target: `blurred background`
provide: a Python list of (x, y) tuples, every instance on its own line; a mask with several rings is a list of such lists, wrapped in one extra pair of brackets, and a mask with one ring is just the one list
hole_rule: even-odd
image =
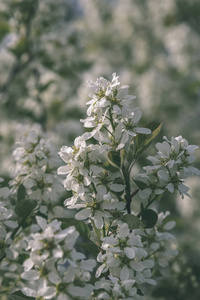
[[(163, 123), (163, 128), (158, 140), (162, 141), (163, 134), (168, 137), (182, 135), (192, 144), (200, 145), (200, 0), (194, 0), (50, 0), (0, 0), (0, 164), (0, 176), (9, 179), (11, 175), (9, 171), (13, 164), (12, 153), (16, 142), (30, 129), (42, 130), (58, 150), (63, 145), (70, 145), (75, 137), (83, 133), (83, 128), (78, 119), (85, 117), (86, 108), (85, 104), (88, 99), (87, 81), (103, 76), (110, 80), (114, 71), (120, 76), (121, 84), (129, 84), (131, 94), (136, 95), (135, 105), (143, 110), (142, 126), (154, 120)], [(169, 210), (178, 224), (173, 232), (177, 238), (179, 246), (179, 254), (164, 271), (157, 287), (149, 289), (149, 294), (146, 299), (175, 300), (200, 299), (200, 179), (195, 177), (187, 180), (187, 184), (191, 189), (191, 199), (186, 197), (182, 200), (179, 195), (166, 194), (157, 207), (159, 212)], [(139, 169), (148, 162), (144, 156), (138, 164)], [(197, 151), (196, 167), (200, 168), (200, 151)], [(150, 152), (155, 154), (155, 148), (151, 145)]]

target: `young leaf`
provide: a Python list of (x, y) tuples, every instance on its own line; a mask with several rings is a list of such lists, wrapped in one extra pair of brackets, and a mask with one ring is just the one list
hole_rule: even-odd
[(108, 161), (110, 160), (107, 160), (106, 163), (103, 164), (103, 168), (106, 170), (111, 171), (109, 172), (114, 173), (118, 171), (119, 169), (119, 168), (113, 165), (110, 165), (112, 164)]
[(35, 298), (33, 297), (29, 297), (24, 294), (19, 290), (13, 293), (8, 296), (8, 300), (35, 300)]
[(125, 152), (123, 148), (122, 150), (118, 151), (109, 151), (108, 154), (108, 160), (110, 163), (110, 164), (119, 169), (121, 168), (123, 164), (123, 160)]
[(142, 202), (140, 205), (141, 211), (144, 211), (144, 206)]
[(163, 192), (162, 194), (158, 195), (153, 199), (156, 201), (160, 201), (163, 196)]
[(126, 158), (129, 164), (130, 163), (134, 160), (135, 157), (134, 156), (134, 145), (132, 142), (129, 148), (128, 153), (127, 152)]
[(144, 225), (143, 223), (137, 216), (129, 214), (127, 214), (123, 216), (122, 219), (123, 222), (128, 224), (130, 230), (137, 229), (143, 227)]
[(29, 43), (28, 39), (24, 37), (21, 37), (17, 43), (14, 47), (8, 49), (18, 58), (20, 58), (24, 53), (28, 51)]
[(100, 229), (98, 229), (95, 225), (95, 223), (93, 219), (90, 219), (91, 222), (97, 237), (99, 240), (100, 242), (101, 240), (101, 233)]
[(134, 180), (135, 183), (140, 190), (143, 190), (147, 188), (147, 187), (146, 183), (143, 182), (138, 180)]
[(137, 290), (137, 294), (141, 296), (144, 296), (144, 294), (141, 290), (141, 289), (138, 288)]
[(99, 250), (98, 246), (90, 242), (86, 243), (81, 243), (80, 246), (88, 252), (94, 255), (95, 256), (97, 256), (99, 254)]
[(79, 232), (82, 237), (84, 237), (89, 238), (90, 236), (90, 229), (87, 224), (83, 221), (79, 220), (77, 220), (74, 218), (70, 218), (62, 219), (64, 218), (59, 218), (60, 221), (62, 221), (62, 224), (64, 228), (66, 228), (70, 226), (75, 226), (76, 230)]
[(22, 217), (27, 216), (33, 211), (37, 204), (35, 200), (22, 200), (18, 202), (17, 203), (14, 210), (17, 215), (17, 216)]
[(2, 20), (0, 22), (0, 43), (1, 41), (4, 37), (4, 36), (10, 32), (10, 27), (8, 23)]
[(22, 184), (20, 185), (19, 186), (17, 192), (17, 201), (20, 201), (25, 199), (26, 195), (26, 190), (23, 184)]
[(151, 129), (151, 134), (147, 135), (147, 136), (143, 134), (137, 134), (136, 138), (135, 139), (135, 159), (136, 159), (147, 149), (150, 144), (155, 138), (159, 133), (161, 129), (162, 125), (162, 123), (152, 122), (143, 127), (145, 127)]
[(145, 228), (150, 228), (154, 227), (157, 222), (158, 218), (158, 215), (154, 210), (148, 209), (144, 210), (143, 209), (142, 216), (142, 222), (143, 220), (145, 224)]

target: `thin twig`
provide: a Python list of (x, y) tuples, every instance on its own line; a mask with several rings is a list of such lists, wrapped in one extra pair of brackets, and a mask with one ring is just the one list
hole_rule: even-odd
[(139, 192), (139, 189), (135, 190), (131, 195), (131, 199), (132, 198)]

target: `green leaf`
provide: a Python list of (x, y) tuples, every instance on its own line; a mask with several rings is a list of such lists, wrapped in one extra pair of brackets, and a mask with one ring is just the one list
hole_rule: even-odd
[(138, 180), (133, 180), (139, 189), (142, 190), (146, 189), (147, 187), (146, 183), (143, 182)]
[(162, 194), (158, 195), (154, 198), (154, 201), (160, 201), (163, 196), (163, 192)]
[(126, 157), (128, 163), (131, 163), (134, 159), (135, 158), (134, 155), (135, 148), (134, 150), (134, 145), (135, 144), (131, 143), (127, 154)]
[(129, 214), (127, 214), (123, 216), (122, 219), (123, 222), (128, 224), (130, 230), (137, 229), (143, 227), (144, 225), (143, 223), (137, 216)]
[(150, 135), (138, 134), (137, 135), (135, 139), (135, 159), (136, 159), (148, 148), (150, 144), (156, 137), (159, 133), (161, 129), (162, 125), (162, 123), (152, 122), (143, 127), (151, 129), (152, 133)]
[(140, 205), (140, 206), (142, 213), (144, 210), (144, 206), (142, 202)]
[(150, 228), (154, 227), (157, 222), (158, 218), (158, 215), (154, 210), (148, 209), (144, 210), (143, 209), (142, 216), (142, 220), (145, 224), (145, 228)]
[(20, 201), (25, 199), (26, 195), (26, 190), (24, 186), (25, 185), (20, 184), (22, 185), (19, 185), (17, 192), (17, 201)]
[(137, 290), (137, 294), (141, 296), (144, 296), (144, 294), (141, 290), (141, 289), (138, 288)]
[(16, 204), (15, 209), (14, 208), (16, 214), (20, 217), (28, 216), (34, 209), (36, 207), (37, 203), (35, 200), (22, 200), (20, 201)]
[(119, 168), (112, 165), (111, 165), (109, 161), (107, 160), (102, 166), (104, 169), (110, 171), (112, 173), (114, 173), (118, 171), (119, 169)]
[(99, 253), (99, 249), (98, 246), (90, 242), (86, 243), (81, 243), (80, 246), (88, 252), (92, 254), (96, 257)]
[(113, 166), (119, 169), (122, 167), (123, 163), (125, 151), (123, 148), (122, 150), (118, 151), (109, 151), (108, 154), (108, 160), (112, 166)]
[(29, 297), (24, 294), (19, 290), (13, 293), (8, 296), (8, 300), (35, 300), (35, 298), (33, 297)]
[(2, 238), (0, 241), (0, 262), (1, 260), (5, 255), (6, 253), (5, 249), (6, 251), (7, 248), (7, 244)]
[(10, 32), (10, 28), (9, 24), (5, 21), (0, 21), (0, 42), (4, 37), (4, 36)]
[(101, 240), (101, 230), (96, 227), (95, 224), (94, 220), (92, 219), (90, 219), (91, 222), (97, 237), (99, 239), (99, 243)]
[(89, 238), (90, 236), (90, 229), (87, 224), (83, 221), (79, 220), (77, 220), (74, 218), (66, 218), (68, 219), (59, 218), (58, 220), (62, 221), (62, 227), (66, 228), (70, 226), (75, 226), (76, 230), (80, 233), (81, 237), (84, 237)]
[(29, 43), (27, 38), (23, 37), (21, 37), (17, 44), (16, 43), (15, 47), (11, 48), (8, 49), (15, 55), (16, 55), (17, 58), (20, 58), (23, 54), (28, 52)]
[(46, 90), (51, 84), (55, 82), (55, 80), (51, 80), (49, 81), (45, 84), (43, 84), (39, 85), (38, 90), (40, 93)]

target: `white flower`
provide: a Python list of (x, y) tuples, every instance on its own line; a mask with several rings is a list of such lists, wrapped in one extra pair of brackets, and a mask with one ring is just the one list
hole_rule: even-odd
[[(91, 273), (97, 262), (91, 259), (88, 260), (83, 260), (79, 262), (77, 260), (76, 264), (68, 266), (63, 275), (62, 281), (58, 284), (56, 288), (57, 288), (58, 299), (70, 299), (76, 297), (80, 297), (84, 299), (88, 299), (91, 295), (93, 290), (93, 286), (87, 282), (90, 280), (91, 276), (90, 271)], [(73, 284), (76, 282), (76, 285)]]
[(24, 288), (22, 288), (22, 292), (27, 296), (32, 297), (44, 297), (44, 299), (52, 299), (54, 298), (56, 294), (56, 290), (53, 286), (49, 285), (49, 282), (44, 278), (39, 279), (41, 280), (35, 281), (35, 284), (34, 289), (26, 287)]
[[(170, 142), (166, 137), (162, 137), (166, 140), (162, 143), (158, 143), (157, 142), (156, 147), (158, 151), (156, 156), (155, 157), (149, 156), (148, 159), (151, 160), (154, 165), (159, 167), (160, 166), (168, 166), (169, 168), (173, 168), (175, 164), (176, 165), (180, 166), (180, 168), (188, 167), (193, 162), (195, 158), (193, 154), (194, 152), (198, 147), (195, 145), (188, 145), (188, 142), (180, 136), (176, 138), (172, 137)], [(194, 172), (197, 172), (196, 168)]]
[[(125, 133), (129, 133), (128, 134), (133, 137), (137, 135), (137, 133), (146, 134), (150, 134), (151, 132), (151, 130), (147, 128), (142, 128), (138, 127), (135, 125), (140, 119), (142, 115), (142, 111), (138, 108), (135, 108), (130, 115), (130, 112), (128, 117), (126, 116), (127, 112), (126, 110), (126, 113), (124, 109), (122, 112), (123, 120), (123, 130), (121, 130)], [(124, 113), (124, 117), (123, 115)]]
[(104, 202), (102, 197), (97, 195), (95, 198), (88, 198), (88, 202), (84, 204), (77, 204), (71, 207), (74, 208), (82, 208), (75, 216), (76, 219), (80, 220), (84, 220), (88, 218), (90, 218), (94, 220), (95, 224), (96, 227), (100, 229), (102, 228), (104, 223), (103, 218), (107, 219), (111, 217), (109, 213), (108, 207), (106, 207), (105, 202)]
[(13, 214), (13, 210), (11, 208), (7, 208), (7, 206), (8, 206), (6, 202), (2, 201), (0, 201), (0, 220), (1, 222), (10, 219)]
[[(112, 276), (120, 278), (121, 281), (128, 280), (132, 278), (137, 279), (137, 275), (135, 278), (133, 274), (138, 274), (138, 272), (142, 272), (147, 269), (152, 268), (154, 264), (154, 261), (149, 259), (146, 260), (145, 257), (147, 257), (147, 252), (143, 249), (143, 245), (139, 236), (135, 235), (132, 231), (132, 234), (129, 229), (127, 224), (124, 224), (119, 227), (119, 233), (115, 236), (111, 235), (102, 239), (102, 249), (106, 251), (106, 254), (99, 253), (97, 260), (103, 264), (97, 269), (96, 275), (97, 279), (100, 275), (108, 270)], [(144, 282), (146, 277), (143, 272)]]
[[(108, 276), (109, 280), (104, 279), (106, 278), (101, 278), (100, 280), (95, 283), (95, 290), (96, 290), (95, 294), (97, 294), (96, 299), (123, 299), (129, 299), (127, 300), (135, 299), (134, 295), (135, 296), (137, 292), (137, 289), (135, 285), (135, 280), (127, 280), (121, 281), (120, 282), (118, 278), (112, 276)], [(96, 292), (99, 290), (99, 293)]]
[[(164, 187), (161, 181), (159, 181), (159, 176), (155, 176), (152, 170), (147, 170), (147, 173), (137, 175), (134, 179), (143, 183), (144, 183), (144, 187), (140, 189), (139, 195), (141, 199), (147, 199), (156, 195), (160, 195), (164, 192), (165, 186)], [(155, 174), (157, 174), (156, 172)]]
[(158, 151), (156, 156), (149, 156), (148, 159), (154, 164), (151, 166), (144, 167), (146, 174), (141, 174), (134, 179), (144, 182), (146, 186), (141, 190), (139, 194), (142, 199), (148, 198), (153, 196), (162, 194), (166, 189), (172, 193), (177, 189), (183, 198), (185, 194), (186, 196), (190, 197), (189, 192), (188, 194), (189, 188), (184, 185), (184, 181), (183, 179), (191, 175), (200, 175), (200, 171), (196, 168), (192, 167), (191, 164), (194, 160), (194, 156), (193, 153), (198, 147), (194, 145), (188, 145), (188, 142), (180, 136), (176, 138), (172, 137), (171, 142), (164, 136), (165, 141), (162, 143), (157, 143), (156, 147)]
[(167, 211), (166, 213), (160, 213), (158, 216), (158, 220), (156, 224), (156, 228), (147, 229), (143, 230), (139, 229), (135, 230), (135, 234), (140, 234), (141, 236), (145, 236), (144, 249), (147, 249), (148, 253), (148, 255), (152, 257), (152, 259), (154, 259), (155, 264), (163, 268), (167, 266), (170, 258), (178, 254), (177, 250), (176, 249), (176, 240), (173, 234), (172, 234), (166, 231), (171, 230), (175, 225), (175, 222), (173, 221), (166, 222), (166, 218), (171, 214)]
[[(44, 261), (39, 264), (33, 264), (31, 270), (29, 266), (21, 275), (21, 278), (29, 281), (38, 280), (42, 278), (48, 278), (48, 279), (51, 283), (56, 284), (60, 282), (60, 277), (56, 270), (55, 265), (55, 261), (57, 261), (53, 258), (51, 258)], [(28, 267), (28, 263), (26, 260), (24, 266)], [(34, 266), (36, 266), (36, 269), (33, 269)]]

